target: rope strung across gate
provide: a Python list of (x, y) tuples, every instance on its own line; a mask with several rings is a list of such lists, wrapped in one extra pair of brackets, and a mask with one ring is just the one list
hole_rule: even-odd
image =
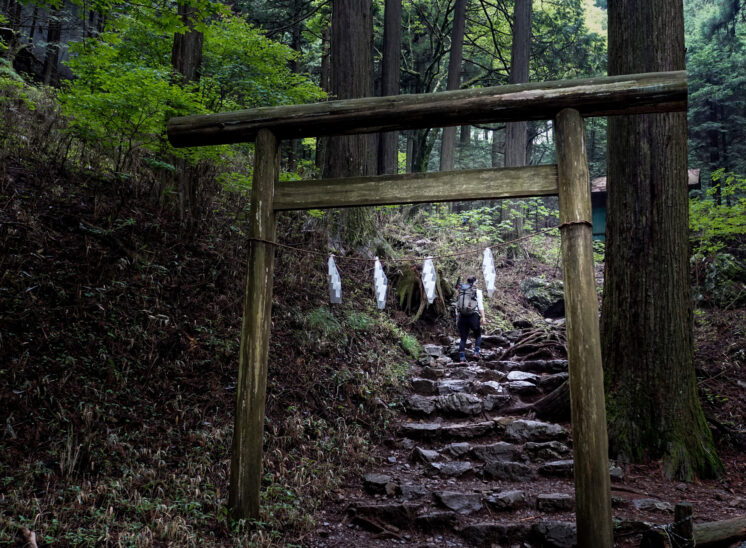
[[(437, 273), (433, 265), (433, 260), (456, 257), (483, 252), (482, 268), (488, 296), (492, 296), (495, 290), (496, 275), (491, 247), (502, 247), (552, 231), (558, 228), (563, 229), (575, 225), (583, 225), (592, 227), (592, 223), (586, 220), (566, 221), (557, 227), (548, 228), (508, 241), (457, 252), (432, 256), (427, 256), (424, 260), (420, 257), (406, 257), (398, 259), (386, 259), (386, 262), (397, 263), (412, 263), (423, 261), (422, 274), (422, 287), (430, 305), (436, 297), (436, 287)], [(248, 238), (249, 241), (258, 242), (300, 253), (327, 258), (330, 303), (335, 304), (342, 303), (342, 280), (336, 264), (334, 254), (305, 249), (259, 238)], [(353, 257), (336, 257), (344, 260), (362, 262), (374, 262), (374, 285), (377, 305), (380, 310), (385, 307), (388, 280), (384, 272), (379, 257), (372, 259)]]
[[(588, 221), (571, 221), (558, 226), (545, 229), (508, 241), (495, 243), (481, 247), (453, 253), (430, 256), (426, 257), (433, 260), (462, 256), (482, 252), (486, 249), (494, 247), (502, 247), (546, 233), (557, 229), (561, 229), (574, 224), (584, 224), (589, 226), (593, 225)], [(330, 253), (311, 250), (284, 244), (277, 242), (259, 238), (247, 238), (248, 241), (254, 241), (297, 252), (327, 258)], [(424, 260), (422, 257), (411, 257), (397, 258), (387, 258), (384, 262), (391, 263), (415, 263)], [(335, 254), (335, 259), (342, 260), (364, 262), (375, 262), (376, 258), (370, 259), (366, 258), (337, 256)]]

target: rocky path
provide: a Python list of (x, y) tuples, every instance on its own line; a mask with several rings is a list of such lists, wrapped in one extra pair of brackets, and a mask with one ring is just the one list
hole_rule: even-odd
[[(406, 400), (406, 413), (393, 436), (377, 455), (380, 465), (364, 474), (358, 496), (347, 504), (346, 523), (328, 527), (312, 546), (345, 546), (356, 536), (358, 546), (389, 546), (397, 543), (425, 546), (572, 546), (575, 540), (573, 466), (569, 425), (533, 420), (531, 416), (507, 415), (504, 411), (530, 403), (557, 388), (567, 377), (567, 361), (562, 359), (501, 361), (502, 349), (514, 345), (522, 337), (519, 331), (502, 336), (496, 335), (484, 337), (482, 360), (459, 364), (456, 340), (450, 339), (446, 345), (424, 345), (426, 355), (412, 368), (411, 393)], [(622, 471), (612, 468), (612, 476)]]

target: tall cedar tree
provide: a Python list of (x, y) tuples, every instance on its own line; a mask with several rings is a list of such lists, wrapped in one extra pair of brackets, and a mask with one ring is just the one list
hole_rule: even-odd
[[(371, 71), (372, 27), (371, 0), (334, 0), (332, 10), (331, 36), (330, 43), (330, 92), (334, 99), (345, 99), (372, 96), (372, 82)], [(327, 178), (373, 174), (375, 137), (371, 135), (355, 135), (328, 138), (323, 174)]]
[[(607, 260), (601, 322), (611, 457), (638, 463), (662, 458), (665, 475), (686, 480), (719, 475), (723, 470), (698, 400), (693, 360), (692, 311), (688, 271), (688, 223), (686, 113), (609, 117), (608, 126)], [(685, 69), (683, 0), (617, 0), (608, 4), (609, 75)]]
[[(529, 82), (529, 63), (531, 43), (532, 0), (516, 0), (514, 8), (513, 35), (511, 55), (510, 84)], [(527, 165), (527, 121), (509, 123), (506, 125), (504, 163), (506, 167), (519, 167)], [(523, 228), (523, 219), (521, 214), (516, 213), (513, 222), (513, 226), (516, 238), (521, 235)]]
[[(384, 18), (383, 55), (381, 65), (382, 96), (398, 95), (400, 86), (401, 27), (401, 0), (386, 0)], [(398, 170), (398, 132), (385, 132), (380, 134), (378, 160), (378, 174), (395, 174)]]
[[(465, 21), (466, 0), (456, 0), (454, 12), (453, 26), (448, 71), (447, 90), (456, 90), (460, 88)], [(448, 127), (443, 129), (441, 144), (440, 171), (448, 171), (453, 170), (456, 135), (457, 127)]]
[[(511, 56), (510, 83), (515, 84), (529, 82), (529, 61), (531, 41), (532, 0), (516, 0), (514, 8), (513, 37)], [(527, 144), (527, 121), (508, 123), (506, 129), (505, 154), (505, 167), (516, 167), (525, 166), (527, 162), (526, 156)]]

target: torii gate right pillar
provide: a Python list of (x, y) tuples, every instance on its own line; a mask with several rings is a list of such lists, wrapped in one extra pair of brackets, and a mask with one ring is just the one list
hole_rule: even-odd
[(572, 424), (577, 532), (578, 548), (612, 548), (613, 541), (605, 402), (598, 315), (598, 304), (593, 266), (590, 184), (585, 145), (584, 122), (578, 111), (573, 109), (563, 109), (555, 119), (559, 190), (560, 224), (562, 235), (562, 246)]

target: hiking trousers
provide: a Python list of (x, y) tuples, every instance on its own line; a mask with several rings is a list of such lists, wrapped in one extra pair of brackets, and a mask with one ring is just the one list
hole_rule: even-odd
[(481, 346), (481, 332), (480, 315), (476, 313), (469, 316), (460, 316), (457, 325), (459, 331), (460, 337), (459, 352), (462, 353), (465, 351), (466, 341), (470, 331), (473, 331), (475, 335), (475, 344), (474, 346), (475, 352), (479, 350)]

